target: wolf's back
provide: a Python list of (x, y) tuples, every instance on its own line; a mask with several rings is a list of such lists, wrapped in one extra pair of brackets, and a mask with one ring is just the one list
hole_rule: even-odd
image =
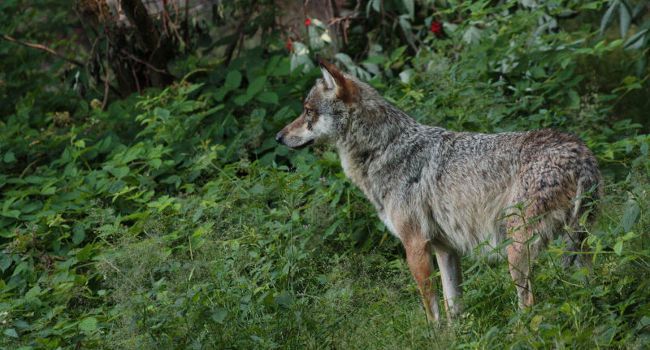
[(517, 210), (544, 217), (544, 224), (549, 228), (541, 231), (544, 241), (550, 240), (560, 226), (573, 223), (600, 194), (601, 181), (595, 158), (581, 140), (572, 135), (551, 130), (540, 130), (529, 132), (492, 134), (462, 133), (450, 132), (440, 139), (442, 152), (439, 157), (432, 159), (436, 169), (430, 180), (433, 184), (430, 204), (436, 221), (442, 229), (443, 238), (453, 244), (458, 250), (466, 252), (483, 243), (496, 248), (506, 237), (503, 221), (510, 215), (518, 215)]

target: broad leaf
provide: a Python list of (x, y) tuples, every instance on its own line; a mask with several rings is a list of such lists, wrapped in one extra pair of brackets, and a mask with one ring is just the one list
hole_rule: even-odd
[(619, 17), (620, 33), (621, 37), (625, 37), (626, 34), (629, 29), (631, 22), (632, 16), (629, 8), (627, 4), (623, 1), (621, 1), (619, 7)]
[(600, 31), (601, 34), (603, 34), (607, 26), (608, 26), (612, 19), (613, 14), (618, 7), (619, 5), (619, 0), (614, 0), (612, 1), (611, 1), (607, 11), (606, 12), (601, 20)]
[(263, 89), (266, 83), (266, 78), (265, 76), (261, 76), (254, 79), (253, 80), (248, 87), (246, 93), (249, 97), (253, 97)]
[(235, 89), (239, 87), (241, 83), (242, 76), (240, 72), (236, 70), (232, 70), (227, 74), (224, 85), (227, 91), (230, 91)]

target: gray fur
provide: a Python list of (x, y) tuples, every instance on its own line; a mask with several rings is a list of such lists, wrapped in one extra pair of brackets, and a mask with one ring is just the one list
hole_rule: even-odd
[[(375, 207), (380, 217), (393, 234), (402, 240), (408, 248), (407, 241), (423, 239), (444, 250), (464, 255), (485, 242), (488, 249), (497, 246), (507, 238), (510, 230), (527, 239), (538, 237), (530, 257), (534, 258), (537, 251), (566, 225), (574, 226), (587, 207), (600, 193), (601, 182), (596, 160), (584, 143), (572, 135), (551, 130), (491, 134), (456, 132), (420, 124), (381, 97), (374, 89), (350, 76), (342, 74), (354, 91), (347, 91), (347, 103), (339, 98), (344, 78), (339, 77), (333, 89), (319, 79), (304, 102), (308, 111), (279, 133), (279, 140), (294, 148), (312, 141), (333, 143), (337, 149), (346, 175), (360, 188)], [(524, 273), (521, 277), (512, 271), (515, 283), (530, 279), (530, 267), (524, 263)], [(521, 303), (526, 304), (525, 295), (531, 288), (517, 284)], [(519, 255), (512, 259), (511, 265), (518, 265)], [(526, 234), (523, 225), (533, 228)], [(328, 127), (318, 129), (319, 122)]]

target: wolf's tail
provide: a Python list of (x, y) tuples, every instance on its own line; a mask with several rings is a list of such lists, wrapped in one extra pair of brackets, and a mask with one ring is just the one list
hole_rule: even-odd
[(580, 177), (577, 183), (575, 201), (568, 223), (565, 234), (565, 239), (567, 251), (563, 258), (563, 264), (566, 268), (571, 265), (582, 266), (586, 266), (590, 265), (589, 247), (586, 241), (588, 233), (587, 229), (580, 221), (583, 215), (587, 212), (587, 223), (592, 222), (595, 215), (595, 205), (597, 201), (602, 195), (602, 187), (600, 181), (600, 176), (594, 176)]

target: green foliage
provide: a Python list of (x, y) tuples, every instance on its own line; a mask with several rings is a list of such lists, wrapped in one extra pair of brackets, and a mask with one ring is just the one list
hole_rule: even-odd
[(48, 0), (24, 1), (9, 0), (0, 2), (0, 115), (4, 117), (16, 112), (25, 118), (29, 115), (36, 120), (50, 112), (73, 109), (76, 104), (74, 90), (69, 88), (75, 85), (75, 74), (79, 72), (79, 67), (70, 68), (65, 60), (57, 60), (47, 64), (47, 69), (43, 69), (43, 61), (48, 57), (48, 53), (4, 41), (1, 36), (21, 32), (21, 39), (31, 42), (48, 42), (51, 48), (58, 50), (68, 48), (74, 44), (74, 33), (72, 29), (74, 14), (67, 12), (70, 7), (66, 3)]
[(600, 34), (604, 35), (609, 27), (609, 32), (612, 32), (614, 27), (613, 23), (618, 22), (619, 35), (622, 39), (626, 39), (624, 43), (625, 49), (639, 51), (643, 53), (638, 55), (636, 61), (636, 75), (643, 76), (648, 64), (647, 55), (650, 45), (650, 22), (649, 9), (645, 1), (613, 0), (607, 3), (607, 8), (601, 20), (600, 27)]
[[(368, 76), (387, 98), (423, 122), (453, 129), (489, 132), (552, 127), (578, 133), (596, 153), (606, 181), (606, 193), (588, 240), (593, 252), (593, 270), (559, 268), (563, 245), (555, 241), (537, 264), (534, 286), (538, 304), (526, 312), (517, 311), (515, 293), (505, 264), (465, 257), (464, 315), (452, 325), (434, 329), (427, 325), (399, 243), (387, 233), (363, 196), (345, 180), (334, 152), (328, 148), (294, 151), (276, 145), (273, 134), (302, 111), (301, 99), (319, 73), (314, 69), (292, 69), (293, 56), (273, 48), (277, 41), (244, 51), (227, 65), (211, 62), (206, 74), (195, 56), (177, 60), (176, 68), (189, 74), (174, 85), (110, 103), (106, 109), (76, 96), (47, 72), (38, 70), (40, 54), (24, 48), (16, 51), (20, 57), (8, 57), (9, 43), (0, 42), (2, 73), (2, 118), (0, 122), (0, 307), (1, 347), (12, 348), (433, 348), (595, 348), (599, 347), (642, 348), (650, 341), (649, 280), (650, 189), (649, 126), (636, 107), (648, 90), (646, 69), (639, 75), (632, 63), (641, 53), (626, 51), (622, 40), (611, 40), (597, 35), (606, 8), (599, 10), (597, 3), (566, 5), (585, 13), (549, 31), (550, 16), (562, 11), (550, 5), (532, 9), (510, 2), (491, 6), (486, 2), (440, 4), (436, 19), (466, 18), (459, 23), (445, 22), (446, 38), (435, 37), (414, 23), (426, 16), (419, 4), (386, 1), (387, 10), (408, 13), (419, 50), (416, 56), (388, 39), (357, 62), (339, 55), (338, 60), (355, 73)], [(371, 15), (379, 2), (369, 1), (363, 9)], [(367, 30), (379, 32), (383, 23)]]

